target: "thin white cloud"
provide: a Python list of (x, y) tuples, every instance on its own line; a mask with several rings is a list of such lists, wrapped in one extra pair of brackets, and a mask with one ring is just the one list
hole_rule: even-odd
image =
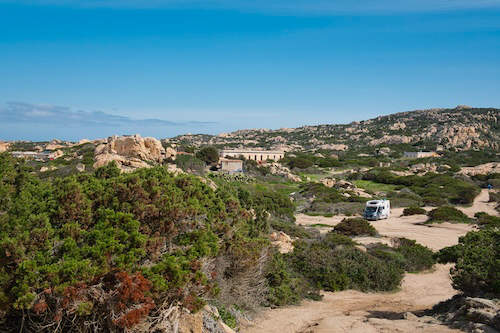
[(0, 0), (0, 3), (19, 3), (39, 5), (54, 5), (78, 7), (101, 7), (124, 8), (192, 8), (215, 9), (231, 9), (267, 12), (281, 12), (326, 14), (341, 13), (405, 12), (424, 11), (434, 11), (489, 8), (500, 8), (500, 0), (233, 0), (105, 0)]
[(32, 124), (49, 125), (103, 127), (138, 126), (145, 126), (150, 127), (198, 125), (200, 126), (213, 124), (215, 123), (209, 122), (189, 121), (177, 122), (158, 119), (134, 119), (124, 116), (115, 115), (99, 111), (90, 111), (74, 110), (70, 107), (47, 105), (41, 105), (19, 102), (8, 102), (4, 107), (0, 106), (0, 123), (7, 124)]

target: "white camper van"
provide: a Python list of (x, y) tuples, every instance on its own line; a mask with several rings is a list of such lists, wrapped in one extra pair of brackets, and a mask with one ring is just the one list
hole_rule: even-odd
[(363, 216), (368, 220), (373, 220), (386, 219), (390, 217), (390, 200), (371, 200), (367, 202)]

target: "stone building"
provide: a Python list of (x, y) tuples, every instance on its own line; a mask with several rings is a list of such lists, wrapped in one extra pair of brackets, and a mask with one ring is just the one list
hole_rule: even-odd
[(219, 163), (220, 161), (221, 168), (220, 170), (224, 172), (232, 173), (237, 172), (243, 172), (243, 161), (238, 159), (232, 159), (220, 158)]
[(435, 157), (439, 157), (440, 155), (435, 152), (425, 152), (419, 151), (421, 152), (404, 152), (404, 157), (407, 158), (422, 158)]
[(226, 157), (230, 157), (237, 158), (242, 157), (246, 159), (254, 160), (260, 162), (264, 162), (267, 160), (271, 160), (278, 161), (284, 157), (284, 151), (271, 151), (257, 150), (235, 149), (229, 150), (222, 150), (220, 153), (221, 157), (225, 158)]

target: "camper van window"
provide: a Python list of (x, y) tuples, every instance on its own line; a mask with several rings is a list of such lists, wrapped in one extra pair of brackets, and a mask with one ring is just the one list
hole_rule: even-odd
[(366, 207), (366, 212), (371, 213), (376, 212), (378, 209), (378, 207)]

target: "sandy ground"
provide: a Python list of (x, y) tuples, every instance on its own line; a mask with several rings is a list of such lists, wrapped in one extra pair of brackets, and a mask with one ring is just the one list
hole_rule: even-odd
[[(354, 239), (361, 244), (366, 244), (376, 242), (390, 243), (390, 239), (396, 237), (403, 237), (416, 240), (419, 243), (429, 247), (434, 250), (453, 245), (458, 242), (458, 238), (474, 228), (470, 225), (457, 223), (423, 224), (427, 219), (426, 215), (401, 216), (404, 208), (393, 208), (391, 211), (391, 217), (388, 219), (371, 222), (381, 236), (376, 238), (374, 237), (359, 237)], [(472, 218), (476, 212), (485, 212), (491, 215), (499, 215), (495, 209), (495, 204), (488, 203), (489, 197), (488, 190), (482, 190), (480, 194), (476, 197), (471, 207), (457, 207)], [(329, 218), (320, 216), (309, 216), (302, 214), (298, 214), (296, 218), (299, 225), (325, 224), (333, 227), (347, 216), (334, 216)], [(322, 232), (326, 232), (332, 229), (327, 227), (317, 227)], [(423, 207), (427, 210), (433, 209), (433, 207)]]
[(242, 332), (252, 333), (265, 332), (355, 332), (363, 333), (368, 332), (458, 332), (447, 327), (431, 321), (427, 318), (416, 320), (404, 320), (405, 312), (423, 310), (431, 307), (440, 301), (448, 299), (456, 293), (452, 288), (449, 277), (450, 265), (437, 265), (432, 272), (416, 274), (407, 274), (403, 281), (400, 291), (393, 293), (364, 293), (351, 290), (333, 293), (325, 291), (323, 300), (318, 302), (310, 301), (304, 301), (301, 305), (269, 310), (262, 313), (255, 321), (255, 326), (244, 328)]
[[(392, 293), (364, 293), (351, 290), (333, 293), (325, 292), (323, 300), (318, 302), (304, 301), (301, 305), (263, 311), (254, 321), (253, 326), (243, 327), (242, 332), (250, 333), (263, 332), (295, 332), (299, 333), (340, 332), (366, 333), (379, 332), (458, 332), (427, 317), (418, 318), (406, 312), (414, 312), (430, 308), (434, 305), (453, 296), (457, 292), (452, 288), (449, 276), (450, 265), (438, 265), (433, 271), (415, 274), (406, 274), (399, 291)], [(392, 209), (392, 218), (371, 223), (382, 236), (380, 238), (366, 237), (356, 239), (361, 243), (370, 243), (378, 241), (389, 242), (391, 237), (404, 237), (415, 240), (435, 250), (458, 243), (458, 238), (473, 228), (469, 225), (445, 223), (427, 226), (420, 224), (427, 219), (424, 215), (401, 217), (402, 209)], [(467, 215), (472, 216), (477, 212), (483, 211), (493, 215), (499, 215), (488, 202), (488, 192), (484, 189), (471, 207), (461, 208)], [(297, 215), (297, 223), (304, 225), (320, 223), (333, 226), (341, 221), (343, 217), (312, 217), (304, 215)], [(324, 232), (330, 228), (319, 228)]]
[(489, 192), (487, 189), (483, 189), (479, 195), (475, 198), (474, 203), (471, 207), (457, 207), (470, 217), (473, 217), (475, 213), (480, 212), (485, 212), (491, 215), (497, 216), (500, 214), (495, 209), (497, 203), (489, 203)]

